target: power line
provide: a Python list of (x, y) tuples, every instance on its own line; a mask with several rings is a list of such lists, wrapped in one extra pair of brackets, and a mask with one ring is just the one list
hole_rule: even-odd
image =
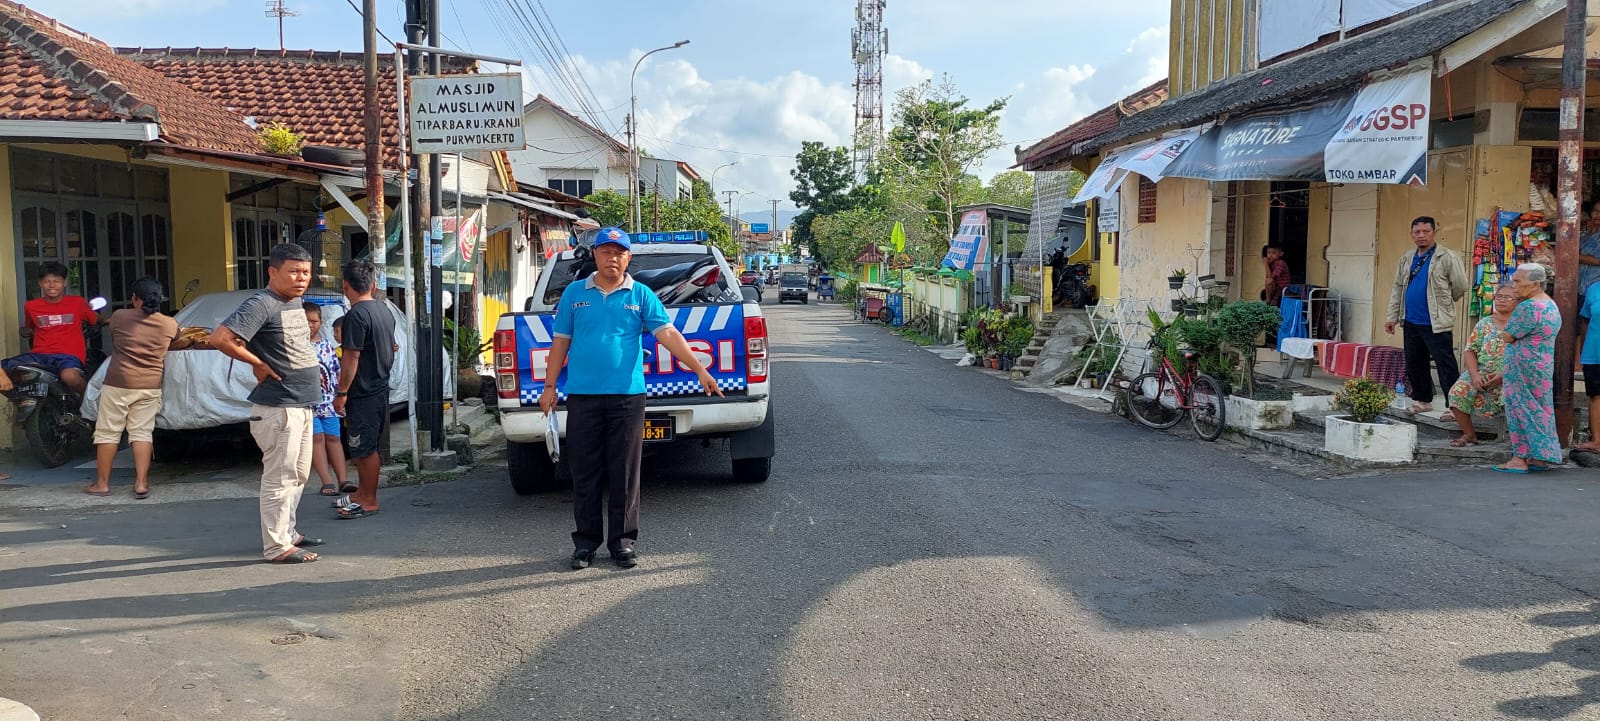
[[(346, 0), (350, 7), (359, 15), (364, 15), (362, 9), (355, 4), (354, 0)], [(376, 31), (379, 36), (383, 37), (385, 41), (391, 45), (395, 42), (387, 36), (381, 29), (377, 29)]]

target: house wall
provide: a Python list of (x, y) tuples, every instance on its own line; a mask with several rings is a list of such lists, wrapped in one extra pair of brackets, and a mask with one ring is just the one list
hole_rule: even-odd
[(1254, 17), (1257, 0), (1172, 0), (1169, 41), (1169, 91), (1172, 97), (1179, 96), (1255, 67), (1255, 44), (1253, 40)]
[(232, 207), (226, 200), (229, 184), (227, 171), (174, 166), (169, 168), (169, 192), (173, 229), (173, 281), (176, 287), (168, 291), (176, 301), (188, 280), (199, 279), (200, 286), (191, 297), (235, 289)]
[(622, 191), (627, 189), (628, 167), (626, 154), (619, 152), (588, 129), (572, 122), (546, 107), (539, 107), (525, 116), (524, 123), (528, 148), (508, 153), (515, 177), (522, 182), (544, 187), (553, 173), (561, 173), (562, 177), (579, 179), (587, 177), (593, 180), (595, 190), (607, 188)]
[(1200, 252), (1199, 274), (1208, 273), (1210, 264), (1206, 256), (1211, 208), (1210, 182), (1183, 178), (1166, 178), (1157, 183), (1156, 222), (1138, 223), (1138, 178), (1134, 177), (1124, 181), (1122, 192), (1120, 297), (1148, 301), (1159, 310), (1166, 308), (1172, 293), (1165, 280), (1172, 269), (1184, 268), (1192, 281), (1196, 276), (1196, 258), (1190, 249)]

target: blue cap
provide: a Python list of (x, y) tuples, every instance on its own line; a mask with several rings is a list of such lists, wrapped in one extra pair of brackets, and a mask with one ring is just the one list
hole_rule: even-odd
[(631, 250), (631, 242), (629, 234), (616, 227), (607, 227), (600, 229), (595, 237), (594, 244), (594, 248), (598, 249), (601, 245), (612, 244), (619, 245), (625, 250)]

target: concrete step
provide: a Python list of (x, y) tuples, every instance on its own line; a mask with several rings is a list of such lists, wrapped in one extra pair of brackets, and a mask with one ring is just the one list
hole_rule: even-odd
[(1355, 461), (1325, 451), (1321, 426), (1309, 428), (1298, 424), (1294, 429), (1274, 431), (1260, 431), (1228, 428), (1223, 437), (1252, 448), (1276, 452), (1285, 452), (1292, 457), (1304, 459), (1315, 459), (1348, 469), (1363, 469), (1416, 466), (1420, 464), (1435, 465), (1474, 465), (1501, 462), (1510, 457), (1509, 448), (1504, 442), (1490, 442), (1467, 448), (1451, 448), (1446, 439), (1420, 437), (1413, 463), (1373, 462)]
[[(1447, 442), (1460, 436), (1460, 429), (1452, 422), (1442, 422), (1437, 419), (1415, 416), (1406, 412), (1404, 416), (1385, 413), (1384, 417), (1394, 422), (1409, 423), (1418, 427), (1419, 444), (1427, 443), (1433, 440), (1442, 440)], [(1295, 417), (1297, 424), (1309, 429), (1319, 430), (1324, 428), (1326, 416), (1337, 415), (1339, 411), (1310, 411), (1308, 412), (1297, 412)], [(1493, 424), (1485, 422), (1485, 419), (1474, 418), (1474, 427), (1477, 437), (1481, 440), (1493, 440), (1498, 438), (1499, 429)]]

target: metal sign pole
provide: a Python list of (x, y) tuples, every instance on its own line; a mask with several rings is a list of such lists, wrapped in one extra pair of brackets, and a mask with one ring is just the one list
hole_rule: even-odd
[[(410, 177), (409, 154), (405, 152), (407, 145), (406, 98), (405, 75), (402, 57), (401, 44), (397, 44), (394, 60), (395, 66), (399, 136), (402, 161), (400, 200), (402, 220), (401, 224), (402, 258), (406, 270), (403, 276), (406, 290), (406, 314), (411, 330), (410, 334), (414, 350), (419, 340), (415, 324), (416, 312), (416, 285), (411, 261), (412, 248), (410, 196)], [(420, 450), (417, 432), (417, 398), (421, 391), (421, 384), (416, 381), (420, 376), (417, 360), (414, 352), (411, 367), (412, 380), (407, 402), (408, 432), (412, 453), (411, 470), (420, 469)], [(380, 242), (388, 242), (385, 235)], [(369, 231), (369, 244), (373, 235)]]
[[(460, 310), (461, 306), (460, 279), (461, 258), (463, 245), (462, 208), (462, 192), (463, 158), (458, 152), (455, 156), (454, 170), (456, 175), (455, 200), (455, 241), (457, 253), (457, 260), (454, 278), (452, 307), (455, 332), (452, 342), (453, 347), (450, 354), (452, 365), (458, 365), (460, 361), (455, 358), (460, 346), (461, 323)], [(451, 426), (459, 424), (459, 407), (462, 401), (458, 384), (453, 378), (450, 385), (454, 390), (454, 397), (451, 406)], [(456, 368), (449, 368), (447, 372), (455, 372)]]

